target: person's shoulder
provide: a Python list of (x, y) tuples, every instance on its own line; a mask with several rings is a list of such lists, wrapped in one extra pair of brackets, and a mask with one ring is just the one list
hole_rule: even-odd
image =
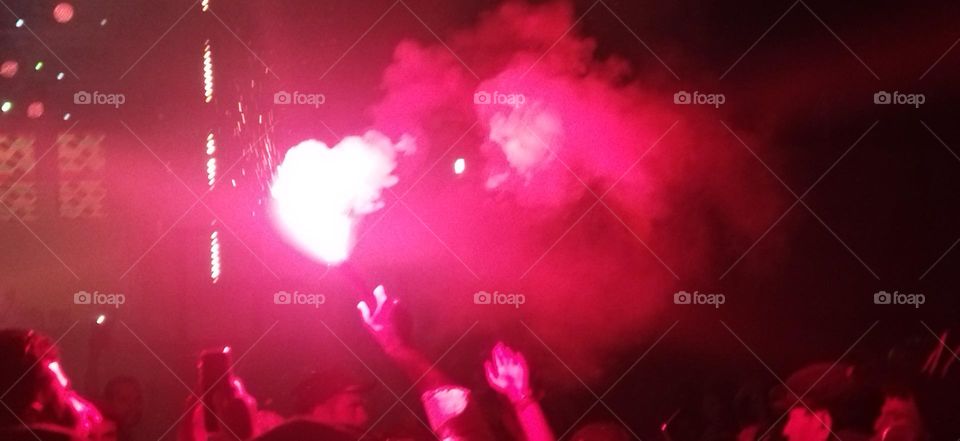
[(276, 427), (259, 436), (253, 441), (352, 441), (351, 438), (341, 432), (322, 424), (305, 420), (292, 420)]

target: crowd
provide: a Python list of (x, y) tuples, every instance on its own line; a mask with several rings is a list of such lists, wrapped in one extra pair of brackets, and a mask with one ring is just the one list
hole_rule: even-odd
[[(351, 372), (335, 369), (316, 372), (295, 388), (296, 414), (285, 418), (261, 408), (232, 369), (234, 363), (229, 346), (203, 352), (199, 358), (197, 387), (188, 399), (176, 431), (169, 435), (181, 441), (314, 441), (403, 440), (372, 432), (377, 420), (369, 410), (367, 396), (373, 386)], [(747, 412), (733, 431), (704, 431), (702, 441), (737, 440), (825, 441), (829, 440), (918, 441), (931, 439), (915, 395), (909, 387), (886, 385), (876, 394), (866, 394), (856, 365), (841, 363), (813, 363), (789, 376), (784, 384), (765, 395), (764, 411)], [(0, 441), (130, 441), (130, 432), (144, 414), (140, 382), (130, 377), (118, 377), (108, 382), (102, 398), (86, 399), (74, 389), (61, 364), (57, 346), (47, 337), (33, 330), (0, 330)], [(374, 292), (375, 303), (359, 302), (360, 318), (382, 349), (412, 381), (426, 417), (422, 422), (439, 441), (493, 440), (505, 437), (491, 428), (491, 418), (509, 418), (510, 440), (555, 441), (558, 435), (548, 422), (530, 382), (531, 369), (523, 354), (502, 343), (496, 343), (483, 367), (488, 384), (501, 398), (507, 413), (486, 409), (480, 405), (469, 388), (459, 385), (429, 363), (400, 336), (391, 318), (398, 302), (379, 287)], [(638, 438), (629, 429), (616, 421), (587, 423), (559, 436), (575, 441), (626, 441)], [(673, 441), (666, 421), (659, 436), (665, 441)]]

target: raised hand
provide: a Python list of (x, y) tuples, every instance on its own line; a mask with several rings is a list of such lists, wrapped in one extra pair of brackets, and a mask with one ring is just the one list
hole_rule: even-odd
[(357, 306), (362, 319), (366, 326), (382, 346), (391, 347), (398, 346), (400, 343), (393, 321), (392, 316), (395, 306), (399, 303), (399, 299), (388, 297), (382, 285), (378, 285), (373, 292), (376, 303), (375, 307), (371, 308), (366, 301), (360, 301)]
[(510, 401), (515, 403), (529, 398), (531, 393), (529, 382), (529, 370), (525, 359), (521, 353), (514, 351), (503, 343), (499, 341), (491, 351), (491, 358), (484, 363), (487, 381), (493, 389), (507, 397)]

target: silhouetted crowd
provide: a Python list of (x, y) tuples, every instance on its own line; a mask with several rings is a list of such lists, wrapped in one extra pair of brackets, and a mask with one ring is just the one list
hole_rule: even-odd
[[(399, 337), (391, 316), (397, 303), (379, 286), (374, 293), (375, 302), (358, 304), (363, 323), (388, 357), (409, 377), (422, 405), (420, 423), (439, 441), (511, 439), (533, 441), (553, 441), (559, 438), (577, 441), (623, 441), (641, 439), (618, 419), (577, 424), (574, 430), (559, 434), (550, 426), (530, 382), (532, 371), (523, 354), (502, 343), (495, 344), (483, 367), (488, 384), (502, 399), (504, 411), (485, 409), (476, 399), (472, 390), (453, 381)], [(744, 399), (745, 407), (760, 407), (732, 424), (709, 425), (698, 438), (703, 441), (752, 440), (823, 441), (829, 440), (916, 441), (935, 439), (928, 429), (930, 416), (910, 386), (893, 382), (868, 385), (858, 366), (841, 361), (833, 363), (813, 363), (794, 373), (760, 400)], [(330, 369), (314, 373), (294, 389), (295, 415), (284, 416), (259, 408), (256, 398), (246, 391), (243, 381), (233, 372), (234, 360), (229, 346), (205, 351), (199, 357), (196, 388), (188, 398), (180, 420), (166, 436), (181, 441), (308, 441), (409, 440), (413, 438), (386, 435), (372, 431), (380, 420), (369, 412), (368, 396), (374, 385), (350, 370)], [(117, 377), (107, 382), (102, 396), (89, 400), (74, 390), (52, 339), (32, 330), (9, 329), (0, 332), (0, 441), (117, 441), (131, 441), (144, 412), (142, 385), (133, 377)], [(923, 369), (942, 369), (942, 375), (958, 356), (945, 345)], [(494, 419), (509, 419), (509, 436), (492, 429)], [(661, 425), (659, 439), (673, 441), (671, 419)], [(937, 418), (960, 418), (960, 409), (937, 409)]]

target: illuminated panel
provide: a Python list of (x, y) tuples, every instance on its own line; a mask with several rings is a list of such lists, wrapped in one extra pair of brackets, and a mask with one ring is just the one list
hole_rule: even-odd
[(35, 151), (35, 138), (16, 136), (0, 133), (0, 204), (0, 222), (17, 220), (26, 221), (38, 220), (37, 202), (38, 198), (34, 168), (37, 162)]
[(104, 146), (105, 135), (92, 133), (76, 134), (62, 134), (56, 142), (58, 168), (60, 175), (58, 198), (59, 212), (61, 217), (69, 219), (92, 218), (100, 218), (106, 215), (104, 210), (107, 191), (103, 178), (105, 173), (106, 153)]

